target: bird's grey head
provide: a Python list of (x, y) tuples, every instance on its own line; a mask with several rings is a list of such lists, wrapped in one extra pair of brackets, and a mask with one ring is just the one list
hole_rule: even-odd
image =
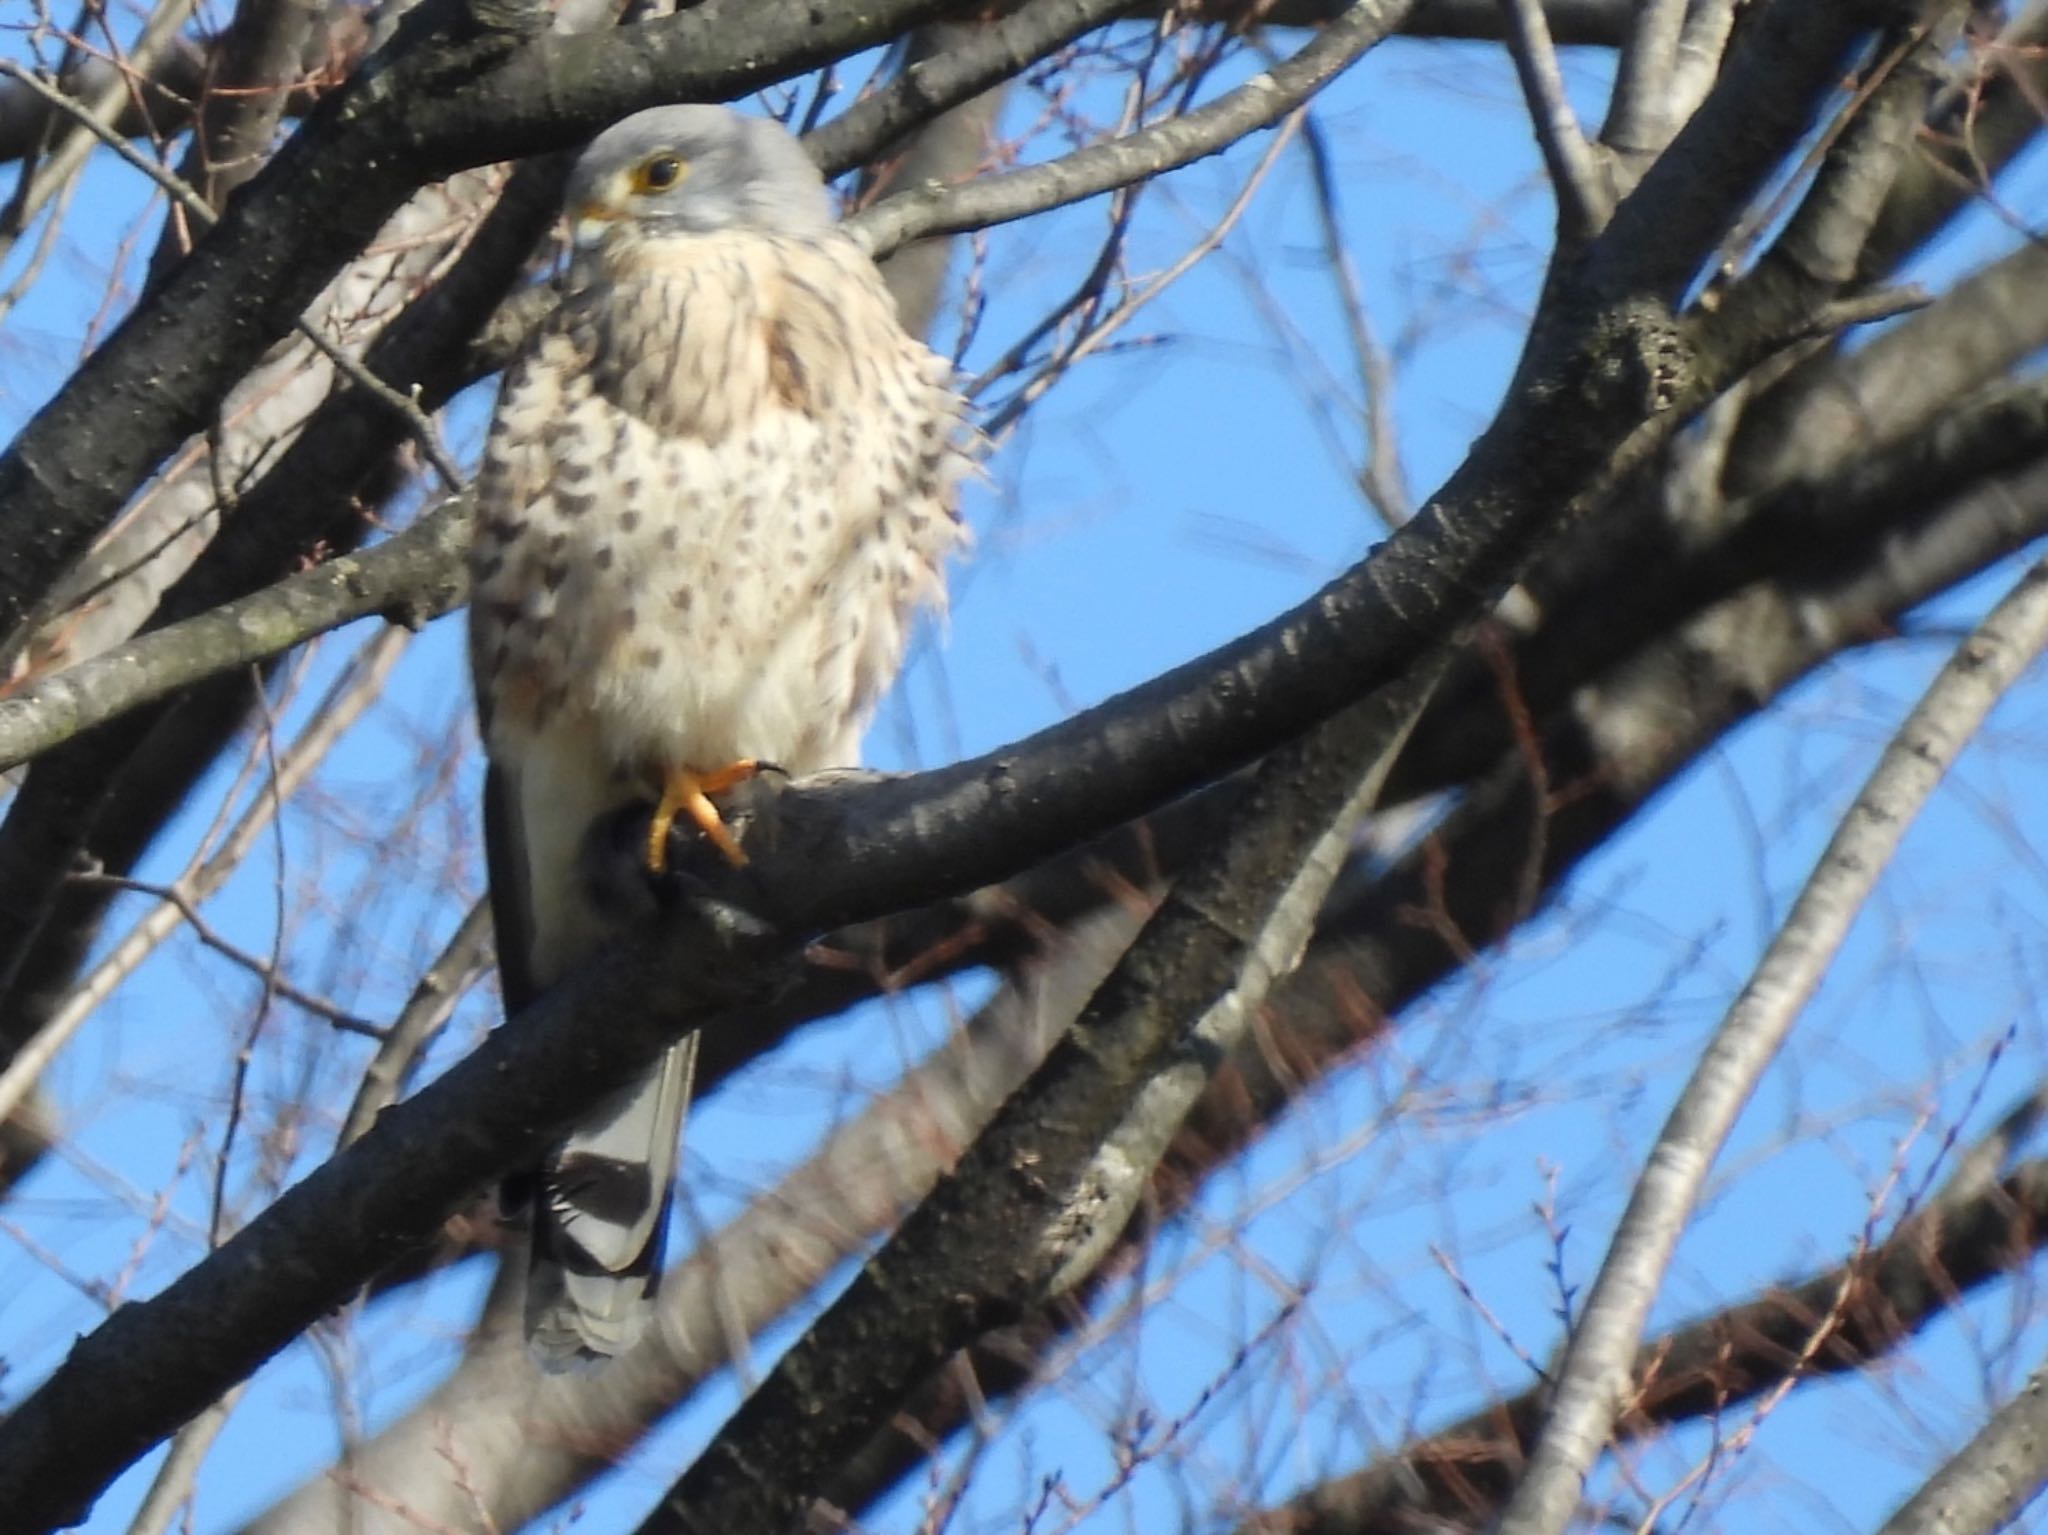
[(811, 233), (829, 226), (833, 216), (819, 173), (795, 139), (773, 121), (743, 116), (722, 106), (689, 104), (654, 108), (628, 117), (599, 135), (582, 154), (571, 175), (566, 203), (572, 235), (579, 247), (590, 248), (621, 228), (650, 233), (705, 233), (739, 228), (789, 234)]

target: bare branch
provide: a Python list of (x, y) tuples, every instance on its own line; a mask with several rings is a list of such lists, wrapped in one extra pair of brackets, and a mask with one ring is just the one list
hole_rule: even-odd
[(469, 536), (471, 505), (465, 496), (426, 514), (413, 526), (363, 554), (338, 556), (241, 599), (160, 629), (0, 698), (0, 768), (26, 761), (98, 724), (234, 667), (268, 660), (318, 634), (375, 613), (414, 628), (459, 606), (468, 596), (462, 558)]
[(2048, 1482), (2048, 1364), (2037, 1369), (2017, 1396), (2002, 1406), (1971, 1441), (1952, 1457), (1883, 1525), (1878, 1535), (1988, 1535), (2009, 1528)]
[[(1827, 137), (1828, 146), (1812, 185), (1762, 259), (1718, 296), (1701, 328), (1710, 337), (1702, 344), (1741, 357), (1754, 355), (1757, 344), (1773, 351), (1812, 325), (1821, 306), (1832, 303), (1856, 276), (1862, 250), (1923, 116), (1933, 80), (1962, 22), (1963, 6), (1951, 3), (1926, 6), (1924, 19), (1893, 34)], [(1723, 267), (1731, 267), (1748, 237), (1741, 230), (1731, 235)], [(1769, 210), (1757, 210), (1750, 221), (1763, 221)]]
[[(210, 60), (196, 127), (180, 168), (181, 179), (197, 187), (207, 207), (217, 212), (230, 192), (253, 176), (268, 152), (325, 7), (324, 0), (242, 0)], [(197, 234), (172, 209), (150, 264), (150, 281), (160, 281), (172, 264), (188, 252)]]
[(206, 1409), (178, 1432), (128, 1531), (128, 1535), (166, 1535), (181, 1506), (187, 1501), (201, 1465), (247, 1387), (237, 1387)]
[(1503, 1535), (1541, 1535), (1562, 1529), (1574, 1512), (1584, 1478), (1606, 1443), (1623, 1401), (1642, 1325), (1704, 1177), (1754, 1084), (1789, 1031), (1914, 816), (1995, 703), (2048, 641), (2048, 563), (2034, 567), (1965, 642), (1899, 731), (1681, 1095), (1634, 1191), (1558, 1374), (1555, 1406), (1502, 1523)]
[[(1787, 1364), (1802, 1360), (1801, 1376), (1828, 1376), (1860, 1369), (1891, 1352), (1976, 1290), (2033, 1260), (2048, 1237), (2048, 1164), (2034, 1160), (1987, 1188), (1964, 1190), (1901, 1222), (1885, 1242), (1846, 1266), (1811, 1276), (1647, 1342), (1635, 1355), (1628, 1414), (1616, 1425), (1618, 1434), (1632, 1440), (1690, 1419), (1714, 1415), (1788, 1381)], [(1524, 1445), (1540, 1423), (1549, 1392), (1541, 1388), (1489, 1406), (1352, 1475), (1327, 1483), (1245, 1524), (1246, 1535), (1358, 1535), (1416, 1519), (1442, 1520), (1459, 1529), (1485, 1527), (1520, 1473)]]
[(475, 902), (439, 955), (426, 969), (410, 998), (388, 1030), (379, 1031), (383, 1040), (365, 1073), (336, 1140), (339, 1146), (354, 1144), (385, 1108), (397, 1101), (420, 1056), (447, 1021), (463, 994), (489, 972), (492, 956), (492, 934), (488, 901)]
[[(221, 935), (203, 918), (192, 895), (184, 889), (95, 872), (80, 872), (72, 877), (77, 883), (154, 896), (191, 930), (199, 942), (263, 982), (275, 994), (346, 1032), (381, 1041), (387, 1037), (383, 1028), (301, 988), (280, 974), (270, 960), (251, 952)], [(13, 1105), (0, 1098), (0, 1109), (10, 1112)]]
[(1745, 417), (1730, 453), (1728, 488), (1739, 495), (1763, 486), (1824, 477), (1846, 458), (1884, 450), (1961, 395), (2001, 376), (2048, 341), (2048, 246), (2029, 243), (1951, 287), (1925, 310), (1822, 369), (1792, 377), (1783, 388), (1765, 391)]
[(1148, 126), (1122, 140), (1091, 145), (1051, 163), (1011, 172), (955, 188), (908, 191), (849, 221), (874, 253), (887, 253), (910, 240), (992, 226), (1095, 196), (1213, 155), (1286, 115), (1392, 32), (1406, 13), (1410, 0), (1357, 0), (1344, 14), (1289, 59), (1203, 107)]
[(1687, 7), (1683, 0), (1647, 0), (1636, 8), (1633, 26), (1619, 57), (1609, 114), (1601, 132), (1601, 142), (1628, 160), (1640, 165), (1665, 148), (1685, 118), (1676, 114), (1675, 68)]
[(1054, 1052), (842, 1295), (787, 1354), (640, 1528), (642, 1534), (786, 1527), (802, 1522), (839, 1467), (951, 1353), (986, 1329), (1068, 1292), (1091, 1273), (1118, 1238), (1176, 1127), (1277, 977), (1292, 967), (1356, 828), (1449, 655), (1447, 650), (1378, 697), (1337, 717), (1262, 765), (1227, 839), (1179, 880)]
[(2048, 91), (2048, 3), (2033, 0), (1988, 44), (1972, 44), (1966, 59), (1975, 68), (1942, 91), (1929, 115), (1919, 150), (1899, 176), (1866, 245), (1860, 275), (1870, 281), (1886, 276), (1962, 210), (1995, 193), (1992, 183), (2042, 131), (2044, 91)]
[[(1601, 163), (1582, 131), (1565, 92), (1563, 76), (1539, 0), (1500, 0), (1508, 25), (1509, 48), (1557, 200), (1560, 244), (1567, 250), (1583, 244), (1604, 228), (1614, 203)], [(1644, 8), (1646, 17), (1663, 8), (1663, 0)]]

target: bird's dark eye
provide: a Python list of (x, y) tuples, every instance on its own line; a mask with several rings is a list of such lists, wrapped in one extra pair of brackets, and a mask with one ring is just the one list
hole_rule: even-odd
[(685, 172), (684, 161), (672, 154), (659, 154), (642, 163), (635, 174), (636, 190), (657, 193), (671, 189), (682, 180)]

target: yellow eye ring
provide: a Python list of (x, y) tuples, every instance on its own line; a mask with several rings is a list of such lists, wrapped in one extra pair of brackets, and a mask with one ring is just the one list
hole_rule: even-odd
[(685, 162), (674, 154), (665, 152), (651, 157), (636, 168), (633, 178), (634, 191), (645, 193), (660, 193), (671, 189), (683, 180), (687, 169)]

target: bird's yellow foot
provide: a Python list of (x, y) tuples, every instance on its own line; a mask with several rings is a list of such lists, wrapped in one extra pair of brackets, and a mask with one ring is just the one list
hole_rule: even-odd
[(650, 873), (666, 872), (669, 832), (678, 814), (686, 814), (734, 867), (744, 867), (750, 861), (708, 797), (727, 791), (759, 773), (758, 763), (745, 758), (705, 774), (682, 768), (669, 769), (665, 776), (663, 793), (649, 828), (645, 862)]

